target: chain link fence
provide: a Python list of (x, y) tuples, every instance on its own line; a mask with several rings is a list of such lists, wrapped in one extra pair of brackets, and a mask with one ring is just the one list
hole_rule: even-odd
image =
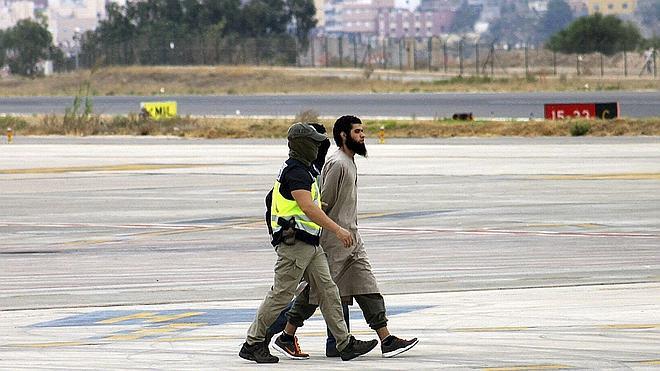
[[(438, 38), (363, 38), (347, 36), (343, 37), (312, 37), (306, 45), (302, 45), (292, 38), (284, 37), (242, 39), (192, 38), (154, 42), (147, 40), (136, 40), (99, 48), (85, 48), (76, 57), (78, 66), (90, 68), (96, 65), (261, 65), (336, 68), (350, 67), (354, 68), (411, 71), (428, 71), (444, 73), (449, 76), (502, 78), (507, 77), (543, 78), (547, 76), (599, 76), (604, 78), (641, 77), (657, 78), (657, 54), (655, 50), (650, 56), (633, 50), (622, 52), (609, 56), (599, 54), (569, 55), (529, 46), (506, 48), (499, 45), (461, 40), (449, 41)], [(70, 70), (76, 67), (73, 55), (61, 69)]]

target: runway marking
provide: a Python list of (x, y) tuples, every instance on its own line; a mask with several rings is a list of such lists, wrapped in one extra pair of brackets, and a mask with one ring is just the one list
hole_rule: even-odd
[(655, 360), (651, 360), (633, 361), (629, 361), (625, 363), (634, 363), (642, 365), (660, 365), (660, 359), (653, 359)]
[(656, 239), (660, 238), (659, 234), (643, 233), (617, 232), (570, 232), (548, 231), (502, 230), (504, 229), (448, 229), (426, 228), (409, 228), (399, 227), (395, 228), (385, 227), (363, 227), (359, 230), (387, 233), (415, 234), (434, 233), (468, 234), (479, 235), (511, 235), (534, 236), (581, 237), (590, 237), (605, 238), (620, 237), (629, 238), (652, 239)]
[(656, 324), (621, 324), (607, 325), (601, 326), (601, 328), (608, 329), (643, 329), (660, 328), (660, 323)]
[(216, 166), (220, 166), (220, 164), (126, 164), (124, 165), (113, 165), (91, 166), (56, 167), (32, 168), (12, 169), (0, 170), (0, 174), (40, 174), (57, 173), (80, 172), (109, 171), (130, 171), (153, 170), (168, 169), (187, 168)]
[[(176, 310), (150, 311), (118, 310), (96, 311), (62, 318), (51, 321), (38, 323), (28, 326), (34, 328), (55, 328), (86, 327), (95, 326), (99, 328), (94, 332), (98, 334), (94, 337), (75, 341), (35, 343), (29, 344), (9, 344), (5, 346), (18, 347), (61, 347), (97, 344), (107, 344), (118, 341), (132, 341), (144, 339), (161, 342), (184, 341), (198, 341), (218, 339), (235, 339), (235, 336), (177, 336), (177, 334), (209, 326), (217, 326), (232, 323), (248, 323), (253, 320), (256, 310), (252, 308), (226, 309)], [(433, 307), (426, 305), (411, 305), (407, 306), (393, 306), (388, 309), (389, 317), (413, 312)], [(349, 313), (352, 319), (357, 320), (362, 318), (362, 313), (358, 310), (353, 310)], [(326, 331), (305, 333), (306, 336), (313, 336), (326, 337)], [(357, 330), (354, 334), (371, 334), (372, 330)], [(314, 315), (309, 321), (324, 321), (320, 315)], [(104, 327), (109, 328), (112, 332), (103, 334)], [(119, 325), (122, 330), (116, 331)]]
[(536, 370), (559, 369), (570, 369), (575, 367), (571, 366), (556, 364), (541, 364), (539, 365), (523, 365), (500, 367), (487, 367), (482, 370), (491, 371), (515, 371)]
[(90, 345), (92, 344), (82, 342), (72, 341), (61, 341), (57, 342), (33, 343), (15, 344), (10, 344), (7, 346), (16, 347), (22, 347), (39, 348), (62, 347), (77, 346), (86, 345)]
[(554, 175), (540, 177), (543, 179), (550, 180), (660, 180), (660, 173), (614, 173), (612, 174), (590, 174), (568, 175)]
[(450, 329), (451, 332), (501, 332), (518, 331), (522, 331), (532, 329), (535, 327), (489, 327), (485, 328), (460, 328)]

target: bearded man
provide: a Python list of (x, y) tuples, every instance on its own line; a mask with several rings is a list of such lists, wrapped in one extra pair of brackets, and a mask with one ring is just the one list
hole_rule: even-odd
[[(349, 312), (348, 307), (355, 299), (360, 307), (368, 324), (379, 336), (383, 357), (393, 357), (414, 347), (418, 342), (417, 338), (407, 340), (391, 335), (388, 329), (384, 300), (377, 285), (363, 242), (357, 227), (357, 168), (353, 158), (357, 154), (366, 158), (365, 134), (361, 120), (354, 116), (342, 116), (334, 123), (333, 134), (338, 150), (329, 156), (322, 170), (321, 177), (322, 188), (321, 195), (324, 205), (324, 210), (330, 219), (350, 232), (354, 242), (349, 248), (345, 248), (341, 241), (331, 233), (322, 232), (320, 242), (326, 254), (331, 275), (339, 290), (342, 301), (345, 323), (349, 325)], [(275, 340), (274, 348), (290, 358), (299, 359), (302, 352), (299, 346), (288, 346), (281, 340), (282, 336), (289, 338), (317, 310), (318, 294), (314, 285), (309, 285), (295, 300), (290, 310), (286, 313), (287, 323), (283, 334)], [(326, 357), (337, 357), (336, 341), (329, 330), (326, 345)]]

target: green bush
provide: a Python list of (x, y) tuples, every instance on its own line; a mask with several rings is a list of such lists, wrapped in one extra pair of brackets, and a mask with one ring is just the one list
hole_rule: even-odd
[(570, 127), (570, 134), (573, 136), (583, 136), (589, 133), (591, 126), (589, 123), (576, 123)]
[(27, 121), (23, 119), (18, 117), (8, 116), (0, 117), (0, 133), (4, 132), (7, 128), (11, 128), (15, 132), (25, 129), (28, 125)]

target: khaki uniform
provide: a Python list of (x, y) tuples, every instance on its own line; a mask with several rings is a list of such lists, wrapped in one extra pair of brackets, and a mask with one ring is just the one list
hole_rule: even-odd
[(332, 280), (325, 255), (320, 246), (313, 246), (297, 240), (293, 245), (279, 244), (276, 248), (278, 257), (275, 267), (275, 276), (273, 285), (260, 306), (254, 320), (249, 329), (246, 341), (251, 345), (264, 341), (267, 329), (287, 306), (293, 297), (297, 287), (302, 277), (317, 289), (321, 311), (328, 327), (337, 340), (337, 350), (342, 351), (348, 344), (350, 336), (344, 319), (338, 291)]

